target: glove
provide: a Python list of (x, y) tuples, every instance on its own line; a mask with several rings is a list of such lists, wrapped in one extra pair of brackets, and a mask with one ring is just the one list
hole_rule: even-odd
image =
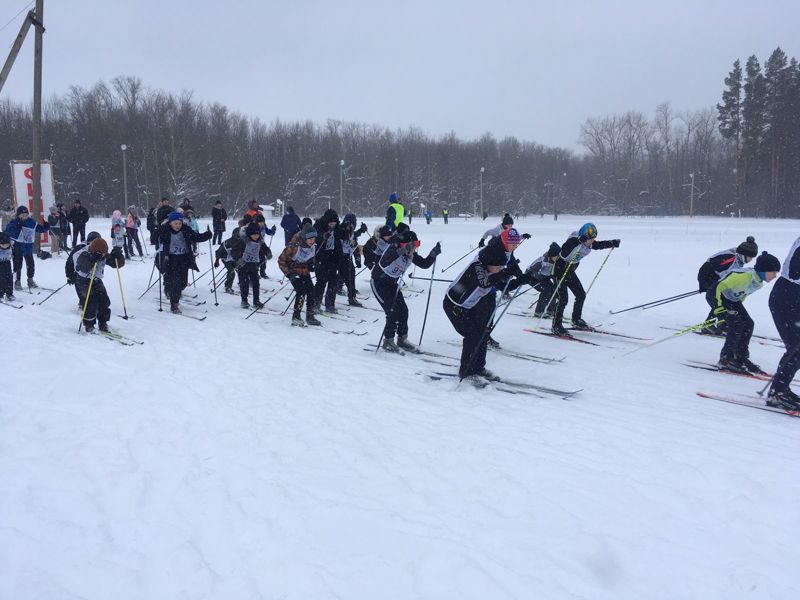
[(276, 231), (276, 227), (274, 224), (272, 228), (267, 230), (268, 235), (273, 236), (275, 235)]
[(74, 285), (75, 281), (75, 277), (73, 276), (69, 277), (67, 277), (67, 284), (70, 285)]
[(430, 252), (430, 255), (437, 257), (441, 254), (442, 250), (439, 242), (437, 242)]
[(485, 246), (485, 242), (483, 238), (481, 238), (477, 246), (481, 248)]
[(214, 263), (215, 268), (219, 268), (220, 264), (220, 260), (218, 259), (216, 259)]
[(621, 240), (619, 239), (615, 239), (610, 241), (613, 248), (617, 248), (620, 246)]
[(509, 275), (518, 277), (522, 277), (523, 273), (519, 265), (520, 260), (516, 258), (509, 262), (505, 270)]
[(527, 233), (523, 233), (522, 236), (522, 238), (526, 240), (531, 238), (532, 237), (531, 234)]

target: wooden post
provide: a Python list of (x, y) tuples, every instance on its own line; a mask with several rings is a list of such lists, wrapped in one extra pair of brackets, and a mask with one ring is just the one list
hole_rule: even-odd
[[(41, 120), (42, 98), (42, 55), (44, 23), (43, 18), (43, 6), (44, 0), (36, 0), (35, 15), (37, 23), (35, 34), (34, 67), (33, 117), (32, 176), (33, 203), (32, 210), (34, 220), (38, 223), (42, 217), (41, 166)], [(40, 235), (37, 234), (35, 240), (35, 250), (38, 251), (40, 246)]]

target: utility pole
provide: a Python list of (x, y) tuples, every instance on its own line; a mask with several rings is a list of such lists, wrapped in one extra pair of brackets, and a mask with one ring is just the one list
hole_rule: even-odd
[(340, 161), (340, 219), (343, 215), (343, 174), (345, 162), (342, 158)]
[[(38, 22), (35, 33), (34, 66), (33, 120), (32, 174), (33, 210), (34, 220), (38, 222), (42, 216), (41, 179), (41, 120), (42, 98), (42, 60), (44, 23), (43, 16), (43, 8), (44, 0), (36, 0), (35, 17)], [(40, 236), (36, 235), (35, 248), (38, 252), (40, 244)]]
[(693, 216), (693, 207), (694, 185), (694, 173), (690, 173), (690, 181), (691, 179), (690, 186), (691, 189), (690, 194), (690, 213), (689, 215), (691, 219)]
[(127, 145), (123, 144), (121, 146), (123, 162), (123, 178), (124, 194), (124, 198), (125, 210), (127, 210), (128, 204), (127, 174), (126, 161), (126, 155)]

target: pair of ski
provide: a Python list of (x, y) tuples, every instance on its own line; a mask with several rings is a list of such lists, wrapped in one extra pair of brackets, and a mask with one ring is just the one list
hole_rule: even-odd
[(800, 416), (800, 411), (766, 405), (763, 398), (750, 395), (740, 394), (725, 395), (705, 392), (696, 392), (696, 395), (703, 398), (710, 399), (764, 411), (785, 415), (796, 418)]
[[(428, 351), (422, 350), (418, 348), (412, 349), (400, 349), (397, 351), (386, 351), (387, 354), (391, 354), (401, 356), (409, 355), (418, 357), (422, 361), (437, 365), (450, 367), (458, 365), (460, 361), (457, 358)], [(374, 344), (369, 344), (362, 350), (369, 352), (375, 353), (378, 346)], [(444, 362), (446, 360), (449, 362)]]
[(2, 304), (15, 309), (22, 309), (24, 305), (21, 303), (16, 302), (5, 299), (0, 299), (0, 304)]
[(527, 328), (523, 328), (523, 331), (531, 333), (550, 337), (599, 347), (614, 348), (613, 346), (607, 346), (575, 336), (569, 332), (576, 331), (584, 333), (590, 333), (599, 334), (636, 341), (648, 341), (652, 338), (646, 338), (602, 330), (592, 329), (567, 328), (568, 333), (564, 335), (557, 334), (551, 331)]
[[(752, 334), (751, 337), (755, 339), (762, 345), (784, 348), (783, 342), (778, 338), (767, 336)], [(725, 334), (717, 334), (700, 330), (692, 332), (694, 334), (706, 337), (725, 340), (726, 336)], [(662, 326), (661, 329), (672, 331), (682, 331), (682, 329), (671, 327)]]
[(771, 381), (774, 375), (770, 373), (763, 372), (759, 373), (751, 372), (742, 372), (721, 368), (717, 364), (700, 361), (688, 360), (683, 364), (687, 367), (715, 372), (763, 381)]
[(138, 340), (121, 334), (115, 331), (100, 331), (99, 329), (95, 329), (87, 335), (95, 335), (103, 337), (111, 341), (113, 341), (125, 346), (143, 345), (145, 341)]
[[(364, 336), (368, 334), (368, 331), (350, 330), (341, 330), (329, 329), (322, 327), (312, 326), (311, 329), (316, 329), (336, 335), (345, 335)], [(277, 308), (273, 308), (268, 306), (264, 306), (256, 311), (256, 313), (265, 315), (274, 314), (283, 316), (289, 311), (283, 311)], [(323, 315), (319, 312), (320, 316), (324, 316), (327, 318), (331, 318), (336, 315)], [(304, 322), (303, 325), (292, 325), (305, 328), (308, 327)], [(353, 322), (345, 319), (341, 319), (349, 323)]]
[[(504, 356), (545, 364), (550, 364), (563, 362), (565, 360), (566, 356), (560, 358), (550, 357), (514, 351), (503, 348), (502, 347), (496, 348), (489, 346), (490, 351)], [(454, 346), (460, 347), (462, 346), (462, 342), (447, 340), (439, 340), (439, 342)]]
[[(582, 389), (567, 391), (523, 382), (513, 381), (501, 378), (494, 378), (490, 379), (482, 378), (469, 378), (471, 384), (481, 389), (489, 387), (505, 393), (513, 394), (528, 395), (543, 398), (550, 396), (555, 396), (568, 400), (583, 390)], [(435, 381), (444, 380), (452, 380), (460, 378), (458, 374), (442, 372), (424, 373), (427, 378)]]

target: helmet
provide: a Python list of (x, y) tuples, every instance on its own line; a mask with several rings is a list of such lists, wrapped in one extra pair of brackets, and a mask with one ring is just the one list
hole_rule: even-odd
[(598, 234), (596, 226), (592, 223), (586, 223), (578, 230), (579, 238), (583, 243), (589, 239), (595, 239)]

